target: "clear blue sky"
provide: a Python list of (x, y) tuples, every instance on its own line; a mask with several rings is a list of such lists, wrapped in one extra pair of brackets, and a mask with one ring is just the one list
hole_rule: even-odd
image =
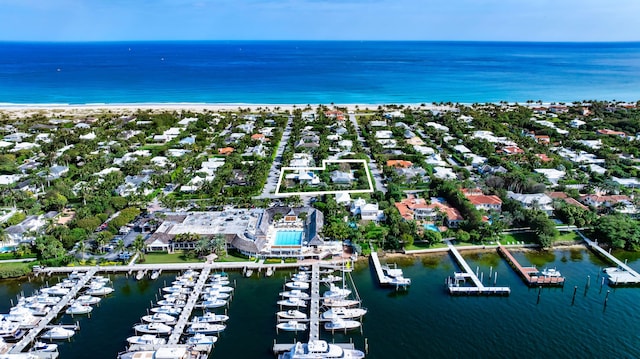
[(0, 0), (0, 40), (23, 41), (187, 40), (296, 39), (323, 40), (481, 40), (512, 41), (640, 41), (640, 0), (190, 0)]

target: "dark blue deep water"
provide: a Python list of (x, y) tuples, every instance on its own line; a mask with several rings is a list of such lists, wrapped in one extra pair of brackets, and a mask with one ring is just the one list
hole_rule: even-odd
[(218, 42), (128, 42), (92, 43), (0, 43), (0, 103), (38, 104), (137, 103), (271, 103), (275, 104), (364, 103), (480, 102), (541, 100), (546, 101), (577, 101), (585, 99), (636, 100), (640, 97), (640, 43), (498, 43), (476, 42), (312, 42), (308, 41)]

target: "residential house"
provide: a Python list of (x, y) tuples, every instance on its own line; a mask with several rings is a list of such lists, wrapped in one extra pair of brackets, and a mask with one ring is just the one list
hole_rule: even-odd
[(367, 203), (363, 198), (358, 198), (353, 201), (351, 205), (350, 211), (353, 216), (360, 215), (362, 220), (379, 221), (384, 219), (384, 215), (383, 211), (379, 209), (378, 203)]
[(149, 194), (152, 190), (148, 188), (143, 189), (145, 184), (150, 181), (150, 176), (146, 175), (139, 175), (137, 176), (126, 176), (124, 184), (117, 187), (115, 191), (116, 194), (122, 197), (126, 197), (136, 193), (140, 192), (145, 195)]
[(502, 201), (498, 196), (494, 195), (486, 195), (478, 188), (473, 189), (462, 189), (462, 192), (469, 201), (474, 205), (476, 209), (480, 210), (501, 212)]
[(44, 177), (48, 180), (55, 180), (61, 177), (67, 173), (69, 172), (69, 167), (60, 165), (55, 165), (51, 167), (50, 166), (48, 173)]
[(578, 119), (574, 119), (569, 122), (569, 126), (573, 128), (578, 128), (586, 124), (586, 122)]
[(567, 174), (565, 173), (567, 172), (554, 169), (538, 168), (540, 169), (534, 169), (534, 172), (541, 174), (546, 177), (547, 180), (553, 185), (557, 185), (560, 180)]
[(600, 129), (596, 131), (596, 134), (601, 135), (605, 135), (618, 136), (623, 138), (626, 137), (626, 133), (621, 131), (616, 131), (608, 129)]
[(223, 155), (228, 155), (234, 152), (234, 148), (230, 147), (226, 147), (218, 149), (218, 154)]
[(529, 194), (515, 193), (511, 191), (507, 191), (507, 197), (515, 200), (519, 202), (524, 207), (530, 209), (538, 209), (543, 211), (548, 215), (552, 215), (553, 211), (553, 207), (552, 205), (553, 199), (546, 194), (542, 193), (533, 194)]
[(409, 145), (414, 146), (414, 148), (417, 146), (421, 146), (425, 144), (423, 140), (419, 137), (417, 135), (406, 140), (406, 143)]
[(517, 146), (505, 146), (498, 150), (497, 149), (497, 153), (505, 154), (506, 155), (511, 155), (522, 154), (525, 152)]
[(312, 185), (316, 185), (320, 184), (320, 179), (316, 173), (312, 171), (302, 170), (304, 169), (300, 169), (295, 172), (287, 174), (285, 177), (285, 179), (302, 184), (305, 183)]
[(312, 162), (312, 158), (310, 154), (306, 153), (294, 153), (293, 158), (289, 163), (289, 167), (310, 167)]
[(401, 160), (387, 160), (386, 165), (387, 167), (402, 168), (409, 168), (413, 166), (413, 164), (411, 161)]
[(337, 170), (335, 170), (330, 173), (331, 182), (337, 184), (351, 184), (354, 179), (354, 175), (350, 172), (345, 172)]
[(393, 137), (393, 132), (389, 130), (377, 130), (375, 134), (376, 139), (392, 139)]
[(640, 188), (640, 181), (637, 180), (639, 179), (633, 178), (625, 178), (611, 177), (612, 181), (617, 183), (622, 186), (630, 188)]
[(409, 195), (406, 199), (395, 203), (396, 208), (398, 209), (402, 217), (407, 220), (425, 221), (423, 220), (434, 221), (438, 220), (442, 217), (444, 217), (448, 227), (457, 228), (463, 219), (459, 211), (455, 208), (450, 206), (444, 199), (432, 197), (429, 203), (424, 199), (415, 197), (415, 195)]
[(562, 192), (551, 192), (547, 194), (553, 199), (561, 200), (570, 205), (579, 207), (585, 210), (589, 208), (575, 199), (568, 196), (566, 193)]

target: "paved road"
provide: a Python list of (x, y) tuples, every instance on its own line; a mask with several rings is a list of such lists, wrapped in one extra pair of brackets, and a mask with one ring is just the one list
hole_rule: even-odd
[(278, 147), (276, 150), (276, 155), (271, 167), (267, 180), (263, 188), (263, 193), (255, 198), (259, 199), (264, 198), (274, 198), (273, 193), (275, 191), (280, 173), (280, 169), (282, 157), (285, 148), (287, 143), (288, 143), (291, 132), (291, 127), (294, 116), (289, 116), (286, 126), (284, 130)]
[[(369, 160), (368, 162), (369, 168), (372, 174), (375, 184), (376, 190), (386, 193), (387, 191), (386, 187), (385, 187), (381, 171), (378, 168), (375, 161), (371, 157), (370, 153), (365, 152)], [(354, 113), (350, 113), (349, 118), (356, 130), (358, 141), (362, 144), (363, 148), (367, 148), (366, 143), (362, 135), (360, 127), (357, 122), (356, 116)]]

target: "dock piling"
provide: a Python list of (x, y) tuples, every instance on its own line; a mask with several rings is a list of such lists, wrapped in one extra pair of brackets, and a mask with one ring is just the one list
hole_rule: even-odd
[(574, 305), (577, 289), (579, 287), (575, 286), (574, 287), (574, 291), (573, 293), (571, 305), (573, 306)]

